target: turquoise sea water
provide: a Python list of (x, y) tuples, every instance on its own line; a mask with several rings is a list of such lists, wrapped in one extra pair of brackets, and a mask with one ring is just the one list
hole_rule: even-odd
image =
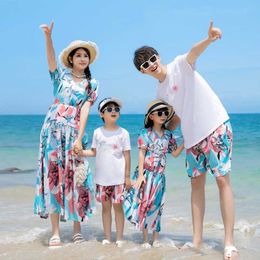
[[(0, 170), (12, 167), (16, 167), (23, 170), (34, 169), (37, 167), (37, 161), (40, 130), (45, 116), (16, 116), (12, 115), (10, 116), (0, 116)], [(255, 174), (260, 173), (260, 114), (231, 114), (230, 117), (234, 135), (233, 154), (233, 167), (238, 173), (247, 172), (251, 174)], [(119, 123), (120, 125), (128, 130), (130, 134), (133, 151), (132, 154), (133, 159), (136, 159), (136, 142), (139, 131), (142, 127), (143, 123), (143, 115), (121, 115)], [(90, 115), (87, 127), (87, 132), (89, 136), (89, 143), (91, 143), (92, 134), (94, 129), (102, 125), (102, 122), (98, 115)]]

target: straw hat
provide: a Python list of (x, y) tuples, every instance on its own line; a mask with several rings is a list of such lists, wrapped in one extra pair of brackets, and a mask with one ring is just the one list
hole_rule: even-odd
[(113, 97), (110, 97), (106, 98), (101, 101), (100, 102), (98, 106), (98, 111), (101, 112), (107, 103), (111, 103), (112, 102), (117, 104), (121, 109), (122, 105), (122, 102), (118, 99)]
[(148, 122), (149, 124), (149, 115), (153, 112), (160, 109), (165, 108), (167, 108), (169, 112), (169, 114), (166, 120), (167, 123), (172, 117), (175, 113), (173, 107), (164, 101), (159, 99), (157, 99), (150, 102), (147, 107), (147, 112), (145, 116), (144, 123), (145, 128), (147, 128), (149, 127)]
[(90, 54), (90, 59), (89, 64), (93, 63), (97, 57), (99, 53), (98, 47), (97, 46), (94, 42), (88, 41), (74, 40), (76, 41), (71, 42), (66, 48), (62, 50), (59, 56), (61, 62), (64, 66), (68, 68), (72, 68), (71, 64), (69, 63), (68, 58), (69, 54), (75, 49), (79, 48), (83, 48), (88, 49), (88, 50)]

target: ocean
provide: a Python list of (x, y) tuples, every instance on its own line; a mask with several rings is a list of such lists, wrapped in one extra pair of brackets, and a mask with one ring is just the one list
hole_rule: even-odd
[[(191, 241), (192, 230), (190, 206), (190, 182), (185, 170), (185, 152), (177, 158), (168, 157), (166, 172), (167, 183), (166, 204), (162, 220), (162, 226), (161, 239), (164, 245), (162, 248), (144, 252), (140, 249), (142, 234), (133, 228), (130, 224), (126, 223), (125, 232), (125, 237), (128, 242), (123, 249), (118, 249), (114, 246), (106, 248), (101, 246), (102, 235), (101, 208), (97, 204), (97, 213), (90, 221), (83, 225), (83, 233), (88, 241), (84, 243), (84, 247), (79, 245), (75, 246), (71, 242), (71, 236), (72, 228), (70, 222), (61, 225), (65, 246), (57, 250), (55, 256), (59, 259), (65, 254), (69, 256), (74, 256), (78, 259), (120, 259), (123, 254), (125, 259), (172, 259), (195, 259), (203, 257), (203, 259), (221, 259), (223, 248), (223, 226), (219, 206), (218, 190), (213, 176), (207, 176), (206, 193), (206, 210), (204, 224), (204, 243), (201, 251), (197, 252), (191, 251), (175, 250), (173, 244), (181, 245), (187, 241)], [(52, 258), (52, 252), (48, 249), (47, 244), (50, 233), (50, 225), (49, 220), (45, 221), (32, 214), (35, 177), (37, 164), (40, 130), (45, 116), (38, 115), (7, 115), (0, 117), (0, 202), (1, 209), (0, 214), (0, 258), (7, 259), (14, 259), (19, 256), (19, 259)], [(231, 177), (235, 200), (236, 215), (235, 234), (235, 243), (239, 250), (241, 259), (260, 259), (260, 253), (260, 125), (260, 114), (231, 114), (230, 118), (234, 135)], [(132, 172), (137, 164), (137, 140), (138, 134), (143, 125), (143, 115), (122, 115), (118, 124), (129, 131), (131, 140)], [(98, 115), (90, 115), (86, 129), (89, 137), (90, 146), (94, 129), (102, 125), (102, 121)], [(81, 256), (88, 249), (92, 252), (86, 257)], [(95, 159), (91, 158), (89, 163), (93, 169)], [(180, 136), (178, 128), (175, 135)]]

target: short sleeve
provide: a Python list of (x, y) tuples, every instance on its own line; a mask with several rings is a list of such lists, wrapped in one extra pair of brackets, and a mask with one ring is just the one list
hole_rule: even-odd
[(53, 72), (49, 71), (51, 80), (53, 84), (54, 90), (53, 88), (53, 92), (54, 96), (56, 96), (60, 85), (61, 79), (61, 75), (62, 73), (57, 67)]
[(122, 145), (123, 147), (123, 151), (127, 151), (131, 150), (130, 137), (128, 131), (125, 130), (124, 132), (123, 145)]
[(177, 144), (176, 140), (174, 136), (171, 132), (169, 132), (170, 138), (168, 146), (168, 151), (166, 152), (170, 153), (174, 152), (173, 151), (177, 149)]
[(97, 135), (97, 131), (95, 130), (93, 134), (92, 143), (91, 148), (92, 148), (96, 149), (97, 145), (97, 140), (96, 139)]
[(96, 100), (98, 96), (98, 94), (99, 84), (97, 80), (93, 79), (92, 79), (89, 84), (87, 92), (87, 96), (85, 101), (87, 101), (91, 103), (93, 105)]
[(177, 56), (174, 61), (175, 63), (178, 67), (181, 73), (185, 75), (185, 74), (189, 73), (193, 73), (195, 69), (195, 63), (191, 65), (191, 64), (188, 63), (187, 58), (188, 53), (185, 53), (185, 54)]
[(142, 129), (138, 137), (138, 148), (141, 149), (147, 149), (148, 145), (149, 138), (148, 137), (148, 133), (147, 129)]

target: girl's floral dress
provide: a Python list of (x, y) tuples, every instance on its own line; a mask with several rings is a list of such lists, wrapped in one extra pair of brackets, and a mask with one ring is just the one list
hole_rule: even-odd
[[(164, 173), (166, 162), (166, 154), (171, 152), (177, 148), (176, 140), (173, 138), (172, 133), (168, 130), (164, 130), (164, 133), (161, 138), (151, 127), (147, 129), (143, 129), (140, 134), (138, 140), (138, 148), (146, 150), (144, 165), (144, 176), (146, 180), (146, 183), (141, 185), (140, 189), (131, 188), (126, 194), (123, 206), (124, 212), (127, 219), (141, 230), (146, 229), (150, 229), (157, 232), (161, 231), (161, 217), (165, 200), (165, 195), (166, 181)], [(138, 177), (138, 167), (137, 167), (134, 174), (133, 179), (135, 181)]]
[[(97, 97), (98, 85), (97, 81), (93, 79), (89, 82), (86, 79), (79, 83), (73, 81), (72, 77), (69, 71), (59, 71), (57, 68), (54, 72), (50, 72), (51, 79), (54, 87), (53, 94), (54, 92), (55, 102), (50, 107), (44, 121), (40, 136), (39, 166), (36, 179), (36, 193), (34, 205), (34, 213), (39, 215), (43, 218), (47, 218), (49, 214), (56, 213), (60, 214), (62, 220), (82, 221), (87, 217), (92, 215), (94, 204), (94, 195), (92, 175), (87, 162), (85, 162), (86, 177), (80, 185), (76, 182), (75, 169), (85, 161), (72, 155), (72, 148), (74, 143), (77, 138), (79, 129), (80, 112), (83, 105), (87, 101), (93, 104)], [(86, 148), (87, 142), (87, 137), (85, 133), (82, 143), (84, 148)]]

